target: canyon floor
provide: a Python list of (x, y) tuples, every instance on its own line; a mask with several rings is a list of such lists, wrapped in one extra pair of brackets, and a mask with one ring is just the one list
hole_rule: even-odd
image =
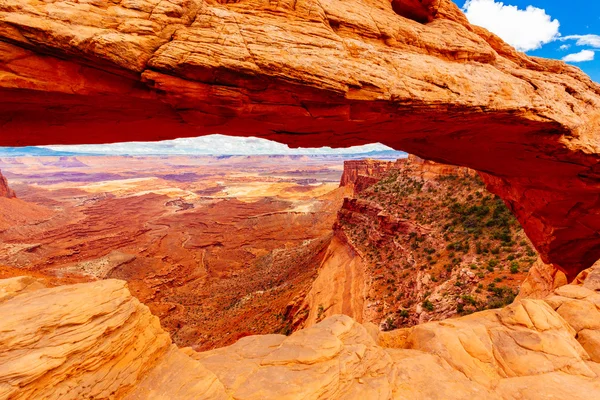
[(132, 293), (160, 317), (162, 326), (169, 331), (177, 344), (205, 349), (229, 344), (246, 335), (274, 333), (290, 329), (284, 317), (288, 301), (307, 289), (315, 275), (325, 248), (332, 235), (331, 230), (346, 190), (338, 186), (344, 162), (339, 158), (281, 157), (126, 157), (83, 156), (75, 157), (3, 158), (0, 167), (19, 198), (0, 198), (0, 273), (3, 277), (26, 274), (43, 277), (52, 285), (113, 278), (126, 280)]

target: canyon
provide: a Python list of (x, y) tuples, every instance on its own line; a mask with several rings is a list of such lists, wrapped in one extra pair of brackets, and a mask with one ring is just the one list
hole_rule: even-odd
[[(584, 271), (570, 284), (559, 270), (542, 262), (504, 202), (487, 192), (476, 171), (434, 163), (412, 156), (395, 161), (349, 160), (323, 157), (110, 157), (102, 156), (2, 158), (0, 164), (19, 197), (7, 199), (0, 220), (0, 288), (0, 315), (5, 316), (0, 336), (0, 398), (64, 399), (85, 397), (125, 399), (172, 398), (258, 399), (269, 398), (457, 398), (477, 396), (502, 399), (565, 396), (584, 399), (600, 394), (599, 315), (599, 266)], [(433, 386), (427, 376), (433, 372), (437, 378)], [(515, 299), (522, 283), (525, 290)]]
[(157, 316), (176, 344), (205, 350), (230, 344), (241, 337), (253, 334), (266, 334), (289, 330), (285, 313), (291, 298), (301, 298), (313, 279), (332, 234), (331, 229), (347, 189), (338, 187), (343, 162), (334, 157), (265, 156), (243, 157), (150, 157), (78, 156), (74, 157), (9, 157), (0, 159), (0, 164), (20, 198), (0, 199), (0, 268), (4, 277), (28, 274), (43, 278), (53, 285), (113, 278), (126, 280), (130, 291)]
[[(176, 344), (202, 350), (225, 346), (248, 334), (288, 333), (311, 326), (328, 316), (340, 314), (390, 330), (511, 304), (533, 264), (548, 268), (564, 284), (567, 278), (553, 267), (541, 263), (522, 229), (501, 200), (490, 195), (474, 170), (428, 162), (411, 155), (395, 161), (362, 159), (343, 162), (335, 157), (293, 157), (271, 156), (235, 157), (129, 157), (107, 156), (16, 157), (0, 158), (0, 163), (20, 194), (20, 199), (5, 199), (0, 216), (0, 261), (6, 277), (25, 273), (44, 278), (53, 285), (113, 278), (127, 280), (129, 290), (157, 316)], [(555, 289), (554, 279), (537, 279), (526, 297), (542, 297)]]
[(221, 133), (270, 139), (295, 147), (350, 146), (378, 142), (412, 154), (406, 161), (348, 160), (300, 156), (147, 157), (119, 156), (0, 157), (0, 398), (13, 399), (271, 399), (436, 399), (492, 398), (512, 400), (547, 398), (600, 398), (600, 184), (600, 86), (574, 66), (517, 52), (493, 33), (472, 24), (451, 0), (236, 0), (53, 0), (0, 0), (0, 146), (17, 146), (154, 141)]
[[(539, 264), (555, 276), (561, 272), (540, 262), (518, 223), (499, 199), (493, 199), (473, 170), (428, 162), (412, 155), (395, 161), (350, 160), (322, 157), (13, 157), (0, 159), (0, 163), (19, 195), (2, 208), (14, 218), (0, 232), (0, 315), (10, 315), (0, 336), (3, 352), (0, 373), (0, 398), (98, 398), (131, 399), (164, 398), (462, 398), (477, 394), (491, 398), (532, 397), (531, 382), (558, 382), (543, 389), (556, 395), (569, 390), (574, 398), (599, 392), (595, 316), (597, 269), (586, 271), (570, 286), (563, 275), (558, 285), (542, 276), (530, 282), (531, 292), (513, 301), (524, 278)], [(483, 219), (479, 240), (447, 225), (453, 210), (465, 202), (476, 208)], [(423, 371), (436, 372), (441, 379), (433, 387), (427, 383)], [(511, 239), (492, 237), (499, 228), (509, 230)], [(506, 220), (506, 225), (490, 225), (491, 217)], [(454, 343), (458, 331), (468, 339), (460, 344)], [(367, 241), (353, 233), (364, 228)], [(471, 240), (474, 248), (464, 250), (461, 244)], [(45, 309), (43, 320), (30, 318)], [(508, 272), (513, 259), (520, 270)], [(491, 259), (498, 260), (497, 268), (488, 268)], [(490, 208), (484, 216), (479, 210), (487, 204)], [(474, 346), (489, 352), (476, 355)], [(28, 213), (40, 209), (35, 219)]]

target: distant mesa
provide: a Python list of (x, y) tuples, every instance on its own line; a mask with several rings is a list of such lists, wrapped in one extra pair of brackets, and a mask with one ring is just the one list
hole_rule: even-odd
[(30, 146), (26, 146), (24, 147), (0, 147), (0, 156), (5, 158), (14, 157), (58, 157), (67, 156), (82, 155), (83, 153), (70, 152), (64, 151), (57, 151), (49, 149), (44, 147)]
[(87, 165), (82, 162), (75, 157), (65, 156), (60, 156), (57, 160), (53, 159), (50, 161), (46, 161), (42, 164), (49, 166), (54, 166), (64, 168), (76, 168), (87, 167)]

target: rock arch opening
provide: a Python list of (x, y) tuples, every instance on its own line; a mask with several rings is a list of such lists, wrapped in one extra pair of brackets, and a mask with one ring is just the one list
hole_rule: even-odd
[[(180, 1), (169, 3), (179, 10), (137, 11), (147, 19), (122, 16), (114, 27), (95, 26), (108, 11), (97, 6), (89, 10), (76, 6), (60, 21), (52, 19), (54, 3), (37, 2), (32, 9), (10, 12), (0, 7), (0, 62), (3, 66), (0, 82), (0, 146), (11, 146), (151, 140), (219, 133), (263, 137), (296, 146), (347, 146), (377, 142), (436, 161), (465, 166), (480, 171), (490, 190), (504, 198), (547, 263), (553, 263), (571, 278), (600, 258), (600, 144), (600, 87), (577, 69), (559, 62), (524, 56), (481, 27), (470, 26), (453, 2), (439, 1), (434, 22), (419, 26), (398, 16), (387, 4), (381, 7), (365, 0), (326, 3), (319, 9), (309, 0), (288, 8), (262, 2), (244, 2), (232, 9), (217, 3)], [(423, 2), (399, 2), (418, 14)], [(340, 23), (334, 33), (327, 21), (332, 18)], [(97, 36), (108, 30), (113, 35)]]

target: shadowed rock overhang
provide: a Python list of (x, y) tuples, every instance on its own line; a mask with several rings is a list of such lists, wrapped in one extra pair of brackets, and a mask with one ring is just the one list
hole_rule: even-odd
[(90, 2), (23, 0), (0, 1), (0, 146), (156, 140), (216, 133), (259, 136), (296, 146), (347, 146), (377, 142), (440, 162), (467, 166), (480, 171), (490, 190), (502, 197), (514, 212), (545, 261), (563, 269), (571, 278), (600, 258), (600, 166), (599, 162), (600, 86), (576, 68), (557, 61), (530, 57), (518, 52), (485, 29), (470, 25), (460, 10), (449, 0), (242, 0), (234, 2), (210, 0), (101, 0)]

